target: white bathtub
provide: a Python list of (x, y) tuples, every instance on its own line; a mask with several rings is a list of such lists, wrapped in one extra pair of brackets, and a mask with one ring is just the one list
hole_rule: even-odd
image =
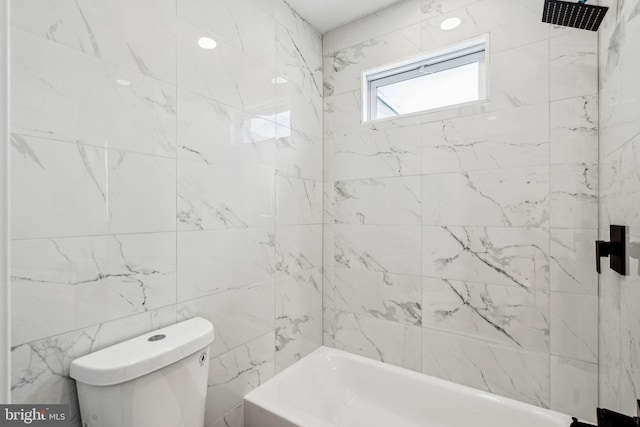
[(244, 399), (245, 427), (420, 427), (569, 427), (572, 421), (569, 416), (410, 371), (326, 347), (322, 347), (287, 369), (247, 395)]

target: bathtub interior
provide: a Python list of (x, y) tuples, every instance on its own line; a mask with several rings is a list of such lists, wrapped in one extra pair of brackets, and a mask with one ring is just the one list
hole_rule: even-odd
[(245, 421), (247, 427), (259, 427), (251, 422), (259, 412), (264, 425), (267, 418), (278, 417), (295, 425), (310, 427), (347, 426), (449, 427), (460, 427), (472, 425), (476, 427), (512, 426), (527, 427), (568, 427), (572, 421), (569, 416), (456, 384), (333, 349), (323, 347), (281, 373), (245, 397), (245, 414), (250, 413)]

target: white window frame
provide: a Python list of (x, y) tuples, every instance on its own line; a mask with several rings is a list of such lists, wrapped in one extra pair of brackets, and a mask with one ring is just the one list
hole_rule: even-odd
[(385, 120), (444, 109), (454, 108), (468, 103), (451, 105), (402, 114), (388, 118), (377, 118), (377, 112), (378, 102), (377, 91), (379, 87), (450, 69), (473, 63), (479, 63), (479, 98), (471, 103), (481, 102), (487, 99), (487, 65), (488, 37), (481, 37), (454, 45), (450, 47), (406, 60), (401, 62), (362, 72), (363, 115), (362, 120), (366, 122), (381, 120)]

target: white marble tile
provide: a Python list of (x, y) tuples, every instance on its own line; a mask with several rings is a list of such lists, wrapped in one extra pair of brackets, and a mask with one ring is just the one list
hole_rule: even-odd
[(416, 176), (409, 177), (368, 179), (335, 182), (334, 188), (335, 194), (335, 222), (340, 223), (373, 225), (380, 224), (421, 225), (421, 186), (420, 177)]
[(279, 125), (296, 130), (319, 139), (323, 132), (322, 118), (323, 120), (323, 104), (321, 96), (311, 93), (316, 88), (310, 89), (294, 81), (290, 81), (286, 78), (279, 75), (280, 78), (284, 78), (287, 82), (275, 85), (276, 95), (275, 108), (276, 120)]
[(637, 234), (640, 229), (640, 214), (637, 209), (640, 204), (640, 178), (637, 173), (640, 162), (640, 137), (626, 144), (610, 155), (601, 159), (600, 168), (600, 205), (601, 209), (600, 216), (600, 223), (608, 230), (607, 224), (619, 224), (628, 225), (632, 233)]
[(544, 103), (549, 102), (549, 41), (542, 41), (497, 53), (491, 56), (488, 66), (488, 90), (487, 94), (492, 110)]
[(532, 167), (528, 168), (488, 170), (443, 174), (424, 175), (422, 179), (423, 224), (436, 225), (474, 226), (543, 227), (549, 224), (549, 169), (545, 167)]
[(279, 126), (277, 131), (278, 137), (276, 144), (276, 166), (278, 174), (284, 176), (307, 179), (318, 181), (323, 180), (323, 162), (319, 160), (323, 158), (323, 142), (321, 136), (317, 137), (309, 136), (301, 132), (281, 126)]
[(205, 425), (209, 425), (241, 404), (244, 395), (261, 385), (273, 376), (275, 372), (274, 353), (274, 336), (271, 332), (217, 357), (211, 359), (209, 373)]
[(335, 239), (334, 245), (335, 251), (333, 262), (335, 266), (346, 268), (359, 269), (413, 275), (421, 275), (420, 260), (420, 226), (376, 226), (354, 225), (334, 225)]
[(315, 61), (322, 55), (322, 35), (306, 21), (287, 1), (281, 0), (257, 0), (257, 3), (267, 3), (274, 1), (276, 22), (285, 28), (290, 35), (289, 37), (296, 42), (302, 58), (307, 58), (311, 57)]
[(175, 303), (176, 285), (176, 259), (175, 236), (170, 233), (53, 239), (18, 240), (12, 242), (12, 344), (17, 345), (161, 307)]
[(177, 305), (178, 320), (184, 320), (199, 316), (211, 321), (215, 329), (215, 339), (210, 348), (210, 356), (215, 357), (274, 330), (275, 324), (275, 285), (273, 279), (239, 288), (230, 289), (208, 296), (193, 300)]
[(86, 54), (113, 62), (151, 77), (175, 83), (176, 7), (173, 0), (144, 0), (133, 2), (122, 0), (95, 3), (89, 2), (77, 2), (70, 0), (54, 0), (45, 4), (31, 0), (17, 2), (12, 9), (12, 25), (35, 35)]
[(552, 165), (550, 169), (550, 188), (551, 192), (550, 203), (551, 216), (550, 225), (557, 228), (575, 228), (596, 229), (598, 225), (598, 164), (583, 164), (573, 165)]
[(611, 367), (604, 365), (599, 365), (598, 368), (599, 373), (598, 382), (599, 395), (598, 400), (600, 406), (618, 412), (622, 412), (621, 397), (621, 378), (622, 374), (620, 369)]
[(423, 227), (422, 248), (423, 265), (422, 276), (454, 280), (473, 281), (482, 283), (517, 287), (539, 291), (549, 290), (549, 232), (541, 229), (511, 228), (453, 227)]
[(178, 301), (182, 302), (216, 293), (233, 288), (237, 288), (271, 279), (274, 273), (275, 239), (273, 228), (253, 228), (249, 229), (220, 230), (189, 232), (178, 232), (178, 296)]
[(322, 208), (323, 196), (322, 182), (279, 176), (276, 179), (277, 192), (276, 217), (278, 226), (290, 225), (311, 224), (322, 224), (323, 220), (323, 212)]
[(422, 322), (422, 289), (420, 277), (381, 272), (340, 268), (335, 268), (331, 277), (332, 300), (324, 306), (347, 312), (415, 326), (420, 326)]
[(12, 172), (13, 186), (12, 221), (13, 239), (89, 235), (112, 233), (154, 232), (175, 230), (175, 160), (149, 156), (70, 143), (13, 135), (12, 140), (13, 165)]
[(336, 202), (335, 193), (334, 189), (335, 183), (334, 181), (325, 181), (323, 184), (323, 224), (335, 224), (335, 212)]
[(558, 101), (554, 101), (550, 105), (551, 112), (550, 117), (550, 150), (551, 164), (594, 163), (598, 161), (598, 96), (585, 96)]
[(565, 99), (580, 96), (597, 94), (598, 90), (598, 76), (597, 33), (586, 31), (574, 31), (560, 37), (555, 37), (550, 40), (550, 95), (552, 100)]
[(461, 334), (522, 349), (547, 352), (549, 348), (549, 294), (545, 292), (533, 292), (519, 287), (490, 285), (479, 283), (440, 279), (424, 278), (423, 283), (423, 326), (448, 332)]
[(334, 138), (342, 138), (376, 128), (372, 125), (366, 125), (362, 123), (362, 99), (360, 90), (356, 90), (335, 95), (326, 101), (325, 112), (325, 124), (328, 120), (328, 126), (325, 130), (325, 137)]
[(11, 229), (13, 239), (62, 236), (92, 235), (107, 233), (109, 218), (106, 202), (107, 198), (107, 175), (105, 168), (107, 156), (105, 150), (93, 147), (70, 143), (62, 143), (13, 134), (11, 141), (12, 171), (12, 201), (11, 205), (12, 219)]
[(440, 16), (449, 12), (465, 7), (482, 0), (421, 0), (421, 13), (423, 19), (427, 19)]
[(598, 398), (598, 365), (552, 355), (550, 367), (551, 389), (551, 409), (574, 416), (589, 422), (596, 422), (596, 409), (599, 405)]
[(278, 227), (276, 231), (276, 261), (275, 268), (279, 276), (295, 276), (298, 272), (309, 269), (318, 268), (322, 266), (322, 235), (323, 231), (321, 225), (301, 225), (299, 226), (292, 226)]
[[(276, 47), (278, 58), (277, 67), (278, 75), (301, 87), (315, 103), (321, 103), (321, 98), (323, 94), (321, 43), (318, 35), (305, 23), (293, 28), (279, 23), (276, 27)], [(301, 38), (301, 33), (307, 36)]]
[(340, 94), (357, 90), (361, 87), (361, 73), (370, 69), (412, 57), (420, 54), (420, 26), (416, 24), (386, 35), (363, 42), (337, 51), (332, 54), (333, 59), (332, 68), (333, 80), (332, 78), (333, 94)]
[(422, 150), (422, 174), (488, 169), (508, 168), (544, 165), (549, 164), (549, 107), (545, 104), (539, 104), (534, 106), (510, 109), (502, 111), (431, 123), (423, 125), (421, 130)]
[(598, 238), (597, 230), (552, 229), (550, 233), (550, 286), (552, 291), (556, 291), (592, 295), (598, 295), (598, 278), (593, 261), (595, 257), (595, 242)]
[(254, 172), (240, 171), (225, 167), (184, 161), (178, 163), (178, 226), (181, 231), (229, 228), (264, 227), (273, 225), (275, 205), (275, 176), (273, 171), (268, 168), (263, 168)]
[(108, 187), (106, 205), (109, 215), (108, 233), (125, 233), (171, 231), (176, 230), (176, 163), (174, 159), (163, 158), (112, 150), (108, 150), (105, 167), (108, 178)]
[(322, 345), (322, 278), (321, 267), (302, 271), (290, 276), (278, 278), (276, 284), (276, 328), (275, 332), (276, 342), (276, 373), (281, 371), (316, 349)]
[(211, 424), (206, 427), (243, 427), (243, 405), (241, 404)]
[(637, 111), (640, 106), (640, 83), (625, 89), (620, 88), (603, 90), (600, 97), (600, 146), (601, 158), (607, 157), (628, 142), (636, 139), (640, 133), (640, 124), (637, 120)]
[[(421, 38), (423, 51), (433, 50), (478, 36), (490, 34), (491, 52), (499, 52), (509, 49), (522, 46), (547, 39), (549, 35), (549, 28), (547, 24), (541, 22), (540, 18), (541, 10), (538, 5), (524, 0), (506, 1), (502, 0), (468, 1), (463, 2), (456, 0), (451, 4), (441, 9), (440, 15), (423, 21)], [(451, 17), (457, 17), (462, 21), (459, 27), (449, 31), (443, 31), (440, 27), (441, 22)], [(436, 7), (445, 2), (437, 1)], [(455, 6), (463, 6), (454, 10)]]
[(52, 403), (69, 404), (71, 411), (71, 424), (75, 427), (80, 427), (80, 418), (75, 381), (68, 376), (71, 362), (77, 358), (141, 334), (176, 323), (175, 308), (166, 308), (148, 312), (56, 336), (26, 344), (17, 345), (12, 348), (11, 381), (11, 394), (13, 403)]
[(550, 398), (549, 369), (549, 353), (532, 352), (491, 344), (484, 341), (446, 333), (423, 329), (422, 343), (423, 351), (422, 369), (424, 373), (458, 383), (543, 407), (548, 407)]
[[(598, 298), (598, 309), (599, 313), (598, 326), (598, 345), (599, 349), (598, 356), (598, 361), (601, 367), (607, 366), (621, 370), (622, 339), (622, 289), (621, 281), (615, 272), (605, 267), (599, 277), (600, 286)], [(618, 379), (617, 383), (619, 388), (620, 380)], [(604, 235), (600, 238), (608, 239)]]
[(416, 371), (420, 371), (421, 366), (420, 353), (421, 344), (420, 327), (404, 325), (397, 322), (384, 320), (350, 313), (324, 309), (324, 344), (332, 347)]
[(598, 301), (596, 296), (592, 296), (551, 292), (551, 326), (550, 337), (552, 354), (597, 364), (598, 358)]
[(420, 154), (420, 126), (415, 126), (355, 134), (345, 138), (339, 138), (334, 141), (334, 170), (335, 178), (340, 180), (414, 175), (420, 174), (421, 163)]
[(196, 26), (216, 36), (216, 38), (257, 59), (274, 57), (275, 51), (275, 19), (267, 11), (259, 9), (252, 0), (229, 0), (212, 2), (199, 0), (177, 0), (177, 15), (190, 22)]
[(275, 88), (272, 82), (275, 67), (273, 57), (258, 61), (252, 58), (221, 41), (217, 42), (217, 47), (212, 50), (203, 49), (198, 46), (198, 40), (202, 37), (216, 37), (179, 18), (178, 23), (178, 85), (181, 89), (185, 89), (256, 116), (274, 114), (274, 102)]
[[(404, 28), (418, 22), (422, 17), (419, 11), (420, 7), (420, 0), (407, 0), (405, 1), (397, 2), (381, 10), (373, 12), (354, 21), (332, 30), (323, 36), (323, 46), (325, 53), (331, 53), (381, 36)], [(330, 46), (326, 47), (328, 38), (330, 41)]]

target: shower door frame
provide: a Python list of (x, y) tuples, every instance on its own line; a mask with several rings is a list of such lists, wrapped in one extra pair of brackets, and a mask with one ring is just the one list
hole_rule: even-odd
[(0, 0), (0, 151), (0, 403), (10, 403), (10, 320), (11, 316), (10, 309), (10, 277), (9, 273), (10, 263), (10, 214), (9, 205), (10, 201), (9, 188), (10, 171), (9, 166), (10, 134), (9, 85), (10, 71), (9, 62), (10, 56), (9, 52), (10, 46), (10, 0)]

